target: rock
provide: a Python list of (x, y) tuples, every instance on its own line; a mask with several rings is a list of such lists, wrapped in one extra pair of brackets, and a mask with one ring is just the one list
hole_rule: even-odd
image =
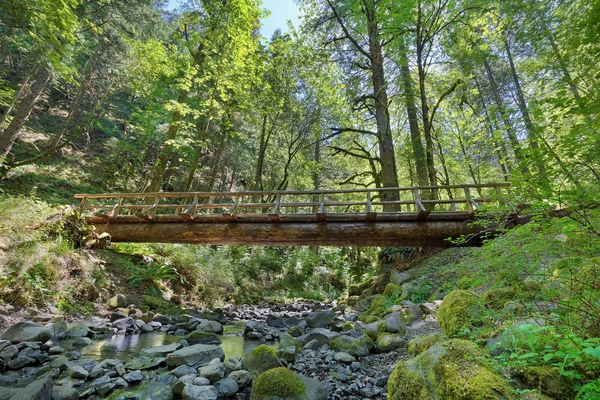
[(150, 357), (160, 357), (165, 356), (178, 350), (184, 347), (179, 343), (171, 343), (173, 344), (166, 345), (156, 346), (144, 348), (140, 351), (140, 355)]
[(273, 368), (279, 367), (280, 363), (277, 356), (277, 352), (272, 348), (266, 345), (260, 345), (247, 354), (245, 356), (243, 360), (243, 368), (250, 373), (250, 375), (254, 378), (266, 371)]
[(210, 386), (211, 383), (210, 380), (204, 377), (194, 377), (192, 380), (192, 384), (196, 386)]
[(69, 363), (66, 357), (60, 357), (55, 359), (50, 363), (50, 367), (59, 369), (62, 371), (66, 370), (68, 367)]
[(432, 302), (424, 303), (420, 304), (421, 309), (425, 315), (436, 315), (437, 312), (442, 302), (441, 300), (436, 300)]
[(537, 388), (543, 393), (557, 399), (569, 398), (573, 392), (573, 386), (566, 377), (561, 375), (559, 371), (556, 367), (547, 365), (543, 366), (530, 366), (517, 370), (517, 376), (521, 378), (528, 385)]
[(329, 325), (332, 321), (335, 316), (335, 312), (331, 309), (327, 310), (315, 312), (312, 312), (307, 315), (306, 320), (307, 326), (311, 328), (322, 328)]
[(134, 326), (135, 322), (133, 318), (129, 317), (125, 318), (123, 318), (113, 322), (113, 327), (119, 330), (121, 330), (125, 331), (130, 329)]
[(288, 347), (284, 348), (278, 350), (277, 353), (279, 358), (284, 360), (289, 363), (293, 363), (295, 361), (296, 357), (296, 349), (293, 345)]
[(127, 382), (133, 384), (139, 383), (143, 380), (143, 376), (140, 371), (132, 371), (123, 375), (123, 379)]
[(91, 343), (92, 342), (90, 338), (86, 337), (79, 337), (73, 342), (73, 346), (77, 348), (81, 348), (89, 346)]
[(335, 360), (342, 363), (349, 364), (354, 363), (352, 362), (356, 361), (355, 357), (354, 357), (348, 353), (344, 352), (337, 352), (334, 356), (334, 360)]
[(171, 368), (179, 367), (181, 365), (186, 365), (191, 366), (196, 364), (205, 365), (215, 358), (219, 358), (220, 360), (224, 360), (225, 354), (222, 348), (214, 345), (197, 344), (180, 349), (168, 355), (166, 359), (167, 365)]
[(280, 367), (266, 371), (257, 377), (252, 389), (250, 396), (250, 400), (269, 400), (273, 399), (282, 400), (327, 400), (327, 392), (321, 383), (314, 379), (299, 376), (289, 369)]
[(160, 314), (156, 314), (153, 318), (152, 322), (158, 322), (164, 325), (166, 325), (171, 324), (171, 318), (167, 316)]
[(214, 386), (203, 386), (185, 385), (183, 390), (182, 395), (183, 400), (217, 400), (218, 396), (218, 392)]
[(351, 355), (355, 357), (361, 357), (365, 356), (370, 353), (366, 343), (363, 339), (359, 338), (355, 338), (347, 335), (343, 335), (333, 340), (330, 344), (330, 348), (333, 350), (346, 352)]
[(48, 353), (52, 355), (63, 354), (65, 351), (65, 349), (59, 346), (53, 346), (49, 348)]
[(249, 385), (252, 381), (252, 377), (248, 371), (244, 370), (238, 370), (230, 373), (227, 378), (233, 379), (237, 384), (240, 389), (242, 389)]
[(18, 370), (30, 365), (34, 365), (38, 362), (33, 358), (19, 355), (19, 356), (7, 363), (8, 368), (15, 370)]
[(78, 390), (73, 387), (66, 385), (55, 385), (52, 391), (52, 395), (51, 400), (76, 400), (79, 398), (79, 394)]
[(106, 342), (101, 346), (100, 351), (102, 353), (117, 353), (119, 352), (119, 348), (115, 344), (108, 342)]
[(391, 271), (390, 276), (390, 283), (401, 286), (403, 284), (407, 282), (411, 279), (411, 275), (409, 273), (397, 271), (395, 269)]
[(61, 321), (57, 322), (46, 325), (47, 328), (50, 329), (52, 335), (52, 339), (58, 340), (62, 340), (66, 338), (67, 336), (67, 329), (68, 327), (66, 321)]
[(510, 400), (514, 399), (514, 390), (502, 376), (490, 370), (486, 366), (484, 353), (474, 343), (457, 339), (453, 339), (433, 346), (416, 358), (399, 362), (394, 369), (388, 380), (388, 399), (432, 399), (436, 398), (448, 400), (473, 399), (497, 399)]
[(19, 351), (17, 347), (13, 345), (9, 345), (4, 348), (0, 353), (0, 358), (6, 362), (7, 362), (13, 358)]
[(187, 365), (182, 365), (172, 370), (171, 373), (172, 374), (178, 378), (180, 378), (183, 376), (187, 375), (191, 375), (196, 376), (197, 374), (197, 370)]
[(165, 358), (159, 357), (145, 357), (143, 356), (132, 360), (124, 364), (124, 367), (129, 370), (141, 370), (154, 369), (165, 366)]
[(127, 307), (127, 300), (125, 296), (121, 294), (117, 294), (108, 301), (107, 306), (110, 309), (123, 308)]
[(213, 383), (224, 378), (225, 374), (225, 366), (219, 359), (215, 359), (205, 366), (198, 368), (197, 372), (199, 377), (207, 378), (211, 383)]
[(93, 332), (88, 326), (84, 324), (79, 323), (77, 324), (73, 324), (67, 331), (67, 337), (73, 338), (84, 337), (92, 336)]
[(217, 390), (219, 397), (230, 397), (234, 395), (238, 392), (239, 388), (237, 382), (233, 379), (229, 378), (225, 378), (215, 383), (215, 387)]
[(47, 327), (33, 322), (19, 322), (13, 325), (0, 335), (0, 339), (8, 340), (14, 344), (29, 341), (46, 342), (52, 338), (52, 333)]
[(392, 333), (396, 333), (401, 335), (406, 332), (406, 328), (402, 320), (402, 316), (400, 312), (394, 312), (389, 314), (384, 317), (385, 325), (386, 332)]
[(18, 390), (10, 399), (13, 400), (52, 400), (53, 386), (53, 382), (51, 376), (47, 374), (35, 381), (31, 383), (24, 388)]
[(395, 334), (385, 333), (378, 336), (376, 345), (377, 351), (380, 353), (390, 352), (399, 348), (404, 344), (403, 338)]
[(216, 333), (201, 331), (203, 330), (195, 330), (186, 336), (185, 339), (188, 343), (193, 344), (220, 344), (221, 340)]
[(88, 371), (84, 368), (80, 366), (76, 365), (69, 365), (68, 369), (67, 370), (68, 374), (71, 378), (78, 379), (83, 379), (83, 380), (87, 379), (89, 375)]
[(480, 325), (480, 320), (484, 310), (484, 306), (478, 296), (474, 292), (463, 290), (455, 290), (445, 297), (437, 313), (438, 321), (445, 335), (450, 336), (459, 336), (463, 335), (467, 332), (475, 325)]
[(196, 330), (198, 330), (206, 332), (218, 334), (222, 334), (223, 332), (223, 327), (220, 323), (216, 321), (206, 320), (201, 320), (201, 322), (196, 326)]
[(333, 332), (327, 329), (321, 328), (317, 328), (304, 335), (298, 338), (305, 344), (311, 341), (316, 339), (319, 347), (328, 344), (333, 340), (341, 335), (341, 334), (337, 332)]
[(407, 348), (407, 352), (414, 357), (415, 357), (424, 352), (434, 345), (443, 341), (444, 340), (440, 335), (436, 334), (430, 334), (432, 335), (418, 337), (411, 340), (408, 344)]
[(286, 333), (281, 333), (279, 339), (281, 349), (282, 348), (286, 348), (292, 346), (297, 350), (295, 351), (300, 351), (302, 348), (302, 341), (293, 337), (290, 335)]
[(181, 396), (186, 385), (193, 385), (193, 381), (195, 377), (194, 375), (184, 375), (174, 384), (172, 388), (173, 394), (178, 395), (176, 396)]

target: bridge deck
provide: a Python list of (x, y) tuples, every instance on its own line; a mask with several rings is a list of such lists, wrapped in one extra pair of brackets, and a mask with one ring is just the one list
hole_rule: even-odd
[(94, 225), (97, 231), (109, 233), (114, 241), (226, 244), (380, 246), (431, 246), (448, 245), (447, 238), (480, 232), (484, 227), (471, 224), (472, 220), (485, 217), (484, 205), (505, 206), (505, 193), (509, 184), (486, 184), (424, 187), (298, 191), (242, 192), (216, 193), (212, 192), (172, 193), (75, 194), (81, 201), (80, 209), (89, 224)]

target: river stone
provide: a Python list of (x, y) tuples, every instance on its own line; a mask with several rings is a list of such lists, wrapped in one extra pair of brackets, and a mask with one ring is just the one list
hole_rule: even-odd
[(249, 385), (252, 381), (252, 377), (248, 371), (244, 370), (239, 370), (231, 372), (228, 376), (228, 378), (233, 379), (237, 384), (240, 389), (245, 387)]
[(89, 337), (79, 337), (73, 342), (73, 346), (77, 348), (81, 348), (86, 347), (90, 345), (92, 341), (91, 340)]
[(220, 323), (216, 321), (212, 321), (203, 319), (196, 327), (196, 330), (218, 334), (222, 334), (223, 332), (223, 327)]
[(27, 366), (34, 365), (36, 364), (36, 360), (30, 357), (25, 356), (21, 356), (19, 355), (14, 359), (10, 361), (7, 365), (9, 369), (17, 370), (21, 369)]
[(69, 363), (66, 357), (60, 357), (55, 359), (50, 363), (50, 367), (52, 368), (56, 368), (62, 370), (66, 370), (68, 367)]
[(48, 373), (34, 382), (19, 390), (9, 399), (14, 400), (52, 400), (53, 396), (53, 383), (52, 379)]
[(299, 337), (298, 339), (302, 341), (302, 343), (306, 344), (313, 340), (317, 340), (318, 344), (318, 347), (329, 344), (328, 343), (341, 335), (340, 333), (330, 331), (330, 330), (322, 328), (317, 328), (306, 334)]
[(49, 348), (48, 353), (52, 355), (63, 354), (65, 351), (65, 349), (59, 346), (53, 346)]
[(127, 300), (125, 296), (121, 294), (117, 294), (108, 301), (107, 306), (110, 309), (123, 308), (127, 307)]
[(345, 335), (343, 335), (333, 340), (330, 344), (330, 348), (337, 351), (341, 351), (346, 352), (355, 357), (361, 357), (365, 356), (369, 354), (369, 350), (364, 340)]
[(328, 390), (319, 380), (301, 375), (299, 375), (300, 380), (304, 383), (306, 387), (306, 391), (305, 393), (306, 399), (315, 400), (328, 400)]
[(78, 400), (79, 396), (78, 390), (73, 387), (66, 385), (54, 385), (52, 392), (52, 400)]
[(351, 364), (352, 362), (356, 361), (355, 357), (346, 352), (339, 352), (334, 355), (334, 360), (342, 363)]
[(214, 385), (217, 390), (219, 397), (229, 397), (234, 395), (238, 392), (239, 388), (237, 382), (230, 378), (225, 378), (215, 383)]
[(109, 342), (105, 342), (101, 347), (100, 349), (101, 353), (118, 353), (119, 349), (117, 345), (114, 344)]
[(62, 340), (66, 338), (67, 334), (67, 330), (68, 326), (66, 321), (58, 321), (60, 322), (51, 323), (46, 325), (47, 328), (50, 329), (52, 335), (52, 339), (58, 340)]
[(406, 328), (402, 320), (402, 316), (400, 312), (394, 312), (385, 316), (384, 319), (386, 326), (386, 331), (390, 333), (405, 334)]
[(171, 344), (144, 348), (140, 351), (140, 355), (150, 357), (165, 356), (170, 353), (174, 352), (183, 346), (179, 343), (173, 343)]
[(196, 377), (192, 379), (192, 384), (196, 386), (210, 386), (211, 384), (210, 380), (204, 377)]
[(52, 338), (52, 334), (49, 328), (42, 325), (31, 322), (18, 322), (6, 330), (0, 337), (0, 339), (4, 339), (8, 340), (14, 344), (29, 341), (46, 342)]
[(145, 357), (139, 357), (128, 362), (124, 364), (124, 367), (129, 370), (143, 370), (159, 368), (159, 367), (164, 366), (165, 358), (159, 357), (155, 358)]
[(203, 331), (204, 330), (195, 330), (186, 336), (185, 339), (188, 343), (193, 344), (220, 344), (221, 340), (216, 333)]
[(224, 378), (225, 372), (225, 367), (223, 363), (218, 359), (213, 359), (208, 365), (198, 368), (198, 376), (201, 377), (206, 378), (212, 383), (213, 383)]
[(226, 356), (222, 348), (218, 346), (212, 345), (197, 344), (180, 349), (168, 355), (166, 359), (167, 364), (170, 368), (174, 368), (183, 365), (191, 366), (196, 364), (205, 365), (215, 358), (219, 358), (222, 362)]
[(182, 400), (217, 400), (218, 396), (218, 392), (214, 386), (203, 386), (185, 385), (182, 394)]
[(178, 378), (181, 378), (182, 376), (189, 375), (197, 376), (197, 372), (196, 369), (184, 364), (172, 370), (171, 373), (172, 374)]
[(19, 351), (17, 347), (13, 345), (10, 345), (6, 347), (0, 352), (0, 358), (6, 362), (7, 362), (13, 358)]
[(69, 365), (67, 372), (68, 372), (69, 376), (75, 379), (87, 379), (89, 375), (88, 371), (86, 371), (83, 367), (76, 365)]
[(142, 376), (141, 371), (138, 370), (136, 371), (131, 371), (123, 375), (123, 379), (129, 383), (135, 384), (141, 382), (143, 379), (143, 374)]
[(164, 325), (167, 325), (171, 323), (171, 318), (165, 315), (159, 314), (157, 314), (153, 317), (153, 321), (158, 322)]
[(87, 325), (79, 323), (72, 325), (67, 331), (67, 336), (71, 338), (85, 337), (92, 336), (93, 332)]
[(403, 345), (404, 341), (401, 337), (395, 334), (389, 334), (385, 333), (387, 334), (382, 334), (378, 337), (376, 347), (378, 352), (381, 353), (389, 352), (395, 350), (399, 348)]
[(392, 283), (400, 286), (401, 285), (405, 283), (411, 279), (411, 275), (409, 273), (397, 271), (395, 269), (391, 271), (390, 276), (390, 283)]
[(130, 329), (134, 326), (134, 322), (133, 318), (128, 317), (126, 318), (119, 319), (113, 322), (113, 327), (119, 330), (126, 330)]
[(322, 328), (330, 324), (335, 316), (335, 312), (331, 309), (327, 310), (314, 312), (309, 313), (306, 318), (306, 323), (308, 327), (313, 328)]
[(184, 389), (186, 385), (193, 385), (193, 381), (195, 377), (194, 375), (185, 375), (181, 377), (180, 377), (178, 381), (172, 386), (172, 390), (175, 395), (180, 396), (181, 396)]
[(280, 347), (285, 348), (292, 346), (294, 346), (296, 350), (296, 351), (300, 351), (302, 347), (302, 341), (299, 339), (297, 339), (287, 333), (281, 333), (279, 339), (280, 343)]

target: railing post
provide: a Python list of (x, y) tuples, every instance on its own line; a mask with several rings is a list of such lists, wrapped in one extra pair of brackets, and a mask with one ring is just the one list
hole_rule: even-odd
[(429, 213), (421, 201), (419, 193), (418, 188), (414, 188), (413, 191), (414, 200), (415, 200), (416, 219), (420, 220), (426, 218)]
[(230, 221), (234, 221), (236, 220), (236, 216), (239, 203), (239, 196), (235, 196), (233, 197), (234, 203), (230, 209), (227, 213), (222, 213), (223, 217)]
[(470, 190), (468, 187), (465, 187), (464, 189), (467, 205), (468, 212), (471, 214), (474, 213), (474, 208), (471, 197)]
[(316, 216), (317, 216), (317, 221), (321, 222), (325, 222), (326, 220), (325, 206), (324, 204), (325, 196), (323, 192), (322, 191), (319, 195), (319, 211)]
[(87, 198), (88, 197), (84, 197), (86, 196), (82, 197), (79, 209), (79, 214), (82, 215), (83, 215), (85, 205)]
[(367, 191), (367, 197), (366, 214), (366, 218), (367, 222), (372, 222), (376, 220), (376, 217), (377, 213), (372, 211), (372, 204), (371, 191)]
[(268, 216), (271, 221), (278, 222), (280, 221), (279, 211), (280, 209), (281, 199), (281, 195), (277, 194), (275, 198), (275, 204), (271, 213), (268, 214)]

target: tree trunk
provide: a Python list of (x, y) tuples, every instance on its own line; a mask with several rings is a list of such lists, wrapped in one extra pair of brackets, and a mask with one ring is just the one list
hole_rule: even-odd
[(425, 152), (421, 137), (421, 133), (418, 124), (417, 107), (416, 109), (414, 90), (408, 64), (408, 60), (406, 56), (404, 42), (401, 43), (401, 56), (404, 64), (400, 67), (403, 85), (407, 113), (409, 125), (413, 155), (417, 177), (417, 186), (428, 186), (428, 169)]
[[(367, 23), (369, 42), (369, 50), (371, 65), (371, 75), (375, 101), (375, 113), (377, 128), (381, 166), (381, 176), (383, 187), (398, 187), (398, 182), (394, 146), (390, 122), (387, 86), (385, 80), (384, 63), (381, 44), (379, 38), (379, 29), (375, 13), (375, 8), (374, 3), (370, 2), (365, 8)], [(383, 199), (387, 201), (399, 200), (399, 192), (384, 192)], [(400, 208), (396, 205), (384, 205), (384, 211), (395, 211)]]
[(0, 135), (0, 165), (5, 164), (1, 159), (6, 159), (10, 152), (15, 141), (24, 125), (27, 121), (35, 104), (42, 93), (47, 84), (50, 79), (52, 74), (49, 68), (44, 66), (39, 71), (33, 84), (31, 85), (30, 90), (26, 97), (22, 100), (11, 122), (5, 130)]
[(263, 189), (262, 175), (263, 171), (264, 160), (267, 144), (268, 146), (267, 129), (268, 115), (265, 113), (263, 117), (263, 121), (261, 130), (259, 151), (256, 170), (255, 179), (254, 190), (258, 191), (262, 191)]
[[(199, 164), (202, 153), (202, 146), (198, 145), (196, 148), (194, 159), (189, 169), (185, 187), (185, 192), (189, 191), (193, 183), (195, 173)], [(203, 141), (210, 126), (211, 118), (207, 118), (205, 123), (200, 127), (201, 131), (200, 136)]]
[(490, 65), (488, 61), (484, 58), (484, 66), (487, 73), (492, 94), (501, 117), (510, 142), (514, 152), (516, 161), (519, 166), (521, 171), (525, 176), (529, 174), (529, 170), (527, 166), (524, 162), (524, 158), (521, 152), (521, 146), (517, 137), (514, 129), (501, 99), (496, 80), (495, 79)]
[(541, 154), (538, 139), (538, 135), (537, 130), (532, 121), (529, 112), (522, 90), (519, 78), (518, 77), (508, 40), (505, 35), (504, 40), (505, 48), (509, 62), (512, 78), (515, 86), (518, 106), (523, 118), (529, 140), (529, 144), (533, 151), (534, 161), (538, 170), (539, 176), (544, 186), (548, 185), (548, 179), (543, 159), (543, 154)]
[[(166, 143), (171, 142), (176, 139), (179, 126), (184, 115), (177, 108), (173, 113), (171, 122), (167, 133), (167, 137), (159, 153), (158, 159), (154, 167), (150, 184), (145, 191), (148, 192), (159, 192), (166, 172), (171, 154), (171, 150)], [(204, 57), (203, 50), (203, 43), (200, 44), (194, 57), (194, 66), (199, 66), (202, 62)], [(178, 105), (185, 105), (189, 93), (187, 89), (180, 89), (177, 101)]]
[(212, 167), (211, 175), (209, 181), (207, 189), (209, 192), (213, 191), (216, 180), (219, 172), (220, 166), (220, 162), (224, 153), (229, 136), (229, 133), (224, 123), (222, 129), (222, 134), (220, 139), (218, 148), (213, 160)]

